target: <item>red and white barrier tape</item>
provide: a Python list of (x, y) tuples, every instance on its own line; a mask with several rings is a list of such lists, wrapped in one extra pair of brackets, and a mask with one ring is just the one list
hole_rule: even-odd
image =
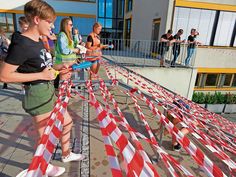
[(226, 176), (219, 167), (214, 164), (202, 151), (198, 148), (185, 136), (163, 115), (154, 105), (151, 101), (142, 94), (139, 91), (139, 93), (142, 98), (153, 112), (155, 114), (154, 115), (158, 116), (160, 120), (164, 125), (168, 131), (176, 137), (176, 139), (181, 145), (193, 158), (198, 164), (199, 166), (203, 168), (207, 175), (212, 176), (220, 177), (222, 176)]
[[(147, 89), (149, 93), (151, 93), (152, 94), (154, 99), (157, 101), (159, 100), (157, 99), (163, 99), (163, 96), (160, 95), (159, 92), (155, 92), (152, 88), (146, 86), (148, 85), (144, 84), (141, 84), (141, 81), (136, 78), (131, 75), (133, 74), (128, 74), (130, 75), (128, 76), (132, 78), (130, 80), (134, 82), (135, 84), (140, 86), (144, 89)], [(125, 77), (128, 77), (127, 75), (124, 75), (124, 73), (127, 73), (127, 71), (125, 72), (124, 68), (123, 70), (122, 68), (122, 72), (117, 71), (119, 72), (117, 73), (119, 73)], [(172, 102), (166, 101), (164, 102), (166, 103), (162, 102), (163, 105), (163, 103), (168, 105), (172, 105), (173, 107), (173, 105)], [(157, 86), (158, 86), (158, 89), (160, 89), (166, 93), (166, 91), (162, 88), (159, 86), (158, 85), (156, 86), (155, 85), (153, 86), (157, 88)], [(186, 113), (188, 114), (188, 116), (192, 117), (189, 112), (186, 112), (186, 111), (190, 111), (183, 107), (181, 108), (185, 109), (185, 112)], [(199, 118), (196, 118), (196, 116), (194, 116), (194, 119), (198, 121), (199, 124), (203, 125), (200, 121), (199, 123)], [(106, 71), (109, 71), (108, 65), (107, 67), (105, 64)], [(169, 94), (168, 97), (173, 95)], [(120, 67), (116, 67), (116, 69), (118, 68)], [(178, 95), (175, 97), (179, 97)], [(153, 85), (152, 82), (151, 84)], [(229, 142), (230, 143), (233, 141)], [(149, 82), (148, 80), (147, 82)], [(182, 109), (181, 111), (183, 111)]]
[[(152, 83), (147, 80), (143, 79), (140, 75), (134, 72), (133, 72), (135, 76), (134, 75), (132, 80), (131, 78), (131, 82), (134, 79), (139, 81), (134, 82), (136, 83), (134, 84), (142, 83), (141, 87), (144, 88), (142, 87), (148, 84), (143, 84), (141, 80), (138, 79), (138, 77), (142, 79), (145, 83), (146, 82), (153, 87), (159, 91), (163, 94), (165, 98), (162, 97), (163, 101), (164, 100), (171, 98), (173, 99), (171, 100), (168, 101), (172, 102), (177, 96), (177, 98), (185, 101), (186, 102), (187, 100), (187, 104), (191, 104), (191, 110), (195, 112), (198, 112), (206, 114), (204, 117), (209, 117), (215, 124), (217, 123), (219, 127), (220, 127), (224, 130), (231, 133), (232, 134), (236, 135), (236, 124), (231, 122), (224, 118), (220, 116), (213, 113), (211, 113), (205, 109), (202, 111), (202, 108), (198, 105), (184, 98), (179, 95), (174, 95), (163, 88), (160, 85)], [(130, 73), (128, 74), (127, 70), (124, 69), (119, 67), (116, 67), (115, 69), (121, 74), (125, 75), (123, 74), (125, 73), (132, 77), (132, 74)], [(192, 108), (194, 104), (194, 107), (198, 108), (197, 110), (193, 109)], [(118, 69), (122, 70), (119, 72)], [(213, 117), (217, 117), (217, 119), (215, 118)], [(107, 63), (104, 64), (108, 65)], [(214, 116), (210, 115), (213, 114)], [(199, 110), (200, 108), (201, 110)]]
[(91, 81), (87, 81), (86, 85), (87, 85), (91, 99), (91, 100), (94, 104), (97, 111), (99, 123), (102, 127), (102, 131), (105, 131), (111, 138), (115, 143), (121, 152), (124, 158), (126, 166), (127, 166), (128, 172), (127, 176), (158, 176), (158, 175), (151, 163), (146, 162), (140, 154), (135, 149), (125, 136), (114, 123), (111, 119), (106, 111), (104, 110), (96, 99), (91, 86)]
[[(44, 176), (46, 172), (46, 170), (54, 150), (56, 143), (57, 143), (62, 131), (64, 118), (63, 115), (65, 113), (68, 103), (70, 95), (70, 90), (68, 89), (69, 85), (69, 81), (65, 81), (62, 85), (59, 91), (59, 96), (53, 110), (51, 114), (43, 135), (40, 140), (40, 141), (28, 170), (26, 177), (29, 177)], [(63, 99), (64, 95), (66, 97)]]

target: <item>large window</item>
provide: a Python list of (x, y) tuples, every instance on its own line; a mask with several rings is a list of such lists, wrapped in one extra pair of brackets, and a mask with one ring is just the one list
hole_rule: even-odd
[(236, 74), (230, 73), (198, 73), (196, 78), (195, 85), (195, 89), (210, 88), (215, 87), (216, 89), (229, 88), (236, 87)]
[(13, 14), (9, 13), (0, 13), (0, 26), (4, 29), (6, 33), (10, 33), (14, 32), (14, 27), (13, 18)]
[(236, 19), (236, 13), (230, 12), (225, 12), (221, 11), (220, 14), (217, 27), (214, 43), (214, 45), (223, 46), (229, 46), (231, 40), (234, 27)]
[(103, 38), (122, 38), (123, 31), (123, 27), (124, 9), (124, 0), (99, 0), (98, 3), (98, 22), (101, 23), (103, 28), (101, 33)]
[(236, 47), (236, 35), (235, 37), (233, 46)]
[(232, 87), (236, 87), (236, 74), (234, 74), (234, 77), (232, 83)]
[(199, 86), (200, 78), (200, 74), (197, 74), (196, 80), (195, 83), (195, 87), (198, 87)]
[[(220, 11), (210, 10), (190, 8), (180, 7), (176, 7), (175, 12), (173, 26), (174, 33), (178, 31), (178, 29), (182, 29), (184, 30), (183, 39), (187, 39), (188, 35), (190, 35), (190, 31), (192, 27), (198, 30), (200, 34), (197, 38), (198, 41), (205, 45), (228, 46), (229, 46), (231, 41), (236, 37), (234, 32), (233, 31), (235, 27), (236, 19), (236, 13), (234, 12), (230, 12)], [(234, 44), (231, 44), (231, 45), (236, 46), (236, 43), (234, 39)], [(214, 38), (214, 42), (213, 44), (213, 40)]]
[(207, 74), (205, 85), (206, 86), (214, 87), (215, 86), (216, 87), (217, 86), (218, 76), (217, 74)]
[(233, 74), (225, 74), (223, 85), (224, 86), (230, 87), (229, 86), (231, 85), (231, 81), (232, 81)]
[(205, 45), (209, 45), (214, 21), (216, 11), (212, 10), (195, 9), (191, 8), (175, 7), (175, 11), (174, 25), (173, 28), (175, 34), (179, 30), (177, 29), (182, 29), (184, 30), (183, 39), (187, 39), (190, 34), (190, 29), (194, 28), (198, 30), (200, 34), (196, 39)]
[(125, 31), (125, 39), (130, 39), (131, 29), (131, 19), (126, 19), (126, 23), (124, 24), (126, 24)]
[(134, 0), (127, 0), (127, 6), (126, 10), (127, 12), (132, 11), (133, 1)]

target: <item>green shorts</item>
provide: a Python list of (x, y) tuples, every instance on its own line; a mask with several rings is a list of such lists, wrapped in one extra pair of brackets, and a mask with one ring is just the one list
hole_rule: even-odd
[(25, 86), (25, 96), (23, 100), (22, 105), (25, 111), (30, 114), (30, 115), (35, 116), (50, 112), (52, 111), (56, 100), (55, 91), (53, 84), (50, 82), (46, 83), (42, 83), (34, 85)]

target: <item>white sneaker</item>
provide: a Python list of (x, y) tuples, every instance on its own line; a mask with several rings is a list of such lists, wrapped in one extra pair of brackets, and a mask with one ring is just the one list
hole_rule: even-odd
[[(65, 172), (65, 168), (63, 167), (53, 166), (55, 165), (49, 164), (47, 168), (46, 173), (44, 177), (48, 177), (48, 176), (52, 177), (56, 177), (61, 175)], [(24, 170), (17, 175), (16, 177), (25, 177), (27, 173), (28, 169), (26, 169)]]
[[(17, 175), (16, 177), (26, 177), (28, 169), (26, 169), (22, 171), (18, 174)], [(47, 173), (46, 175), (45, 173), (44, 177), (48, 177)]]
[(17, 177), (25, 177), (27, 173), (28, 169), (26, 169), (20, 172), (20, 173), (15, 176)]
[(65, 172), (65, 168), (63, 167), (55, 166), (51, 164), (49, 164), (47, 168), (46, 173), (48, 176), (56, 177), (61, 175)]
[(70, 154), (68, 156), (64, 157), (62, 155), (62, 162), (66, 163), (67, 162), (76, 161), (80, 161), (84, 159), (86, 157), (82, 154), (76, 154), (72, 152), (70, 152)]

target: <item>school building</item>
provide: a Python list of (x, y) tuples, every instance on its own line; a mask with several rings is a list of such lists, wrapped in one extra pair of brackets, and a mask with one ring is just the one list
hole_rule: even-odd
[[(197, 38), (203, 45), (198, 47), (195, 59), (190, 67), (166, 68), (152, 67), (154, 68), (132, 68), (141, 74), (165, 87), (191, 99), (193, 91), (200, 91), (213, 92), (217, 91), (226, 92), (236, 92), (236, 0), (150, 0), (146, 1), (132, 0), (45, 0), (53, 6), (57, 14), (54, 31), (56, 34), (59, 30), (60, 22), (63, 17), (69, 16), (72, 18), (74, 27), (78, 27), (84, 39), (92, 30), (92, 26), (96, 20), (103, 25), (102, 38), (131, 40), (159, 41), (161, 35), (167, 32), (168, 29), (172, 29), (175, 34), (179, 28), (184, 29), (184, 33), (181, 39), (187, 39), (191, 28), (196, 28), (200, 34)], [(23, 15), (23, 5), (30, 0), (13, 0), (9, 1), (2, 1), (0, 7), (0, 25), (4, 27), (7, 33), (9, 34), (18, 29), (17, 18)], [(185, 56), (187, 51), (182, 51)]]
[(178, 29), (184, 29), (184, 34), (180, 37), (183, 39), (187, 39), (191, 29), (195, 27), (200, 34), (196, 39), (203, 44), (197, 48), (195, 61), (192, 64), (192, 68), (165, 68), (149, 69), (145, 68), (141, 69), (137, 69), (140, 73), (149, 78), (166, 87), (191, 99), (193, 91), (200, 91), (213, 92), (217, 91), (224, 92), (236, 92), (236, 0), (151, 0), (145, 1), (131, 0), (127, 0), (125, 5), (124, 24), (124, 38), (132, 40), (136, 39), (145, 40), (159, 40), (161, 35), (166, 33), (168, 29), (173, 29), (173, 34), (177, 33)]

